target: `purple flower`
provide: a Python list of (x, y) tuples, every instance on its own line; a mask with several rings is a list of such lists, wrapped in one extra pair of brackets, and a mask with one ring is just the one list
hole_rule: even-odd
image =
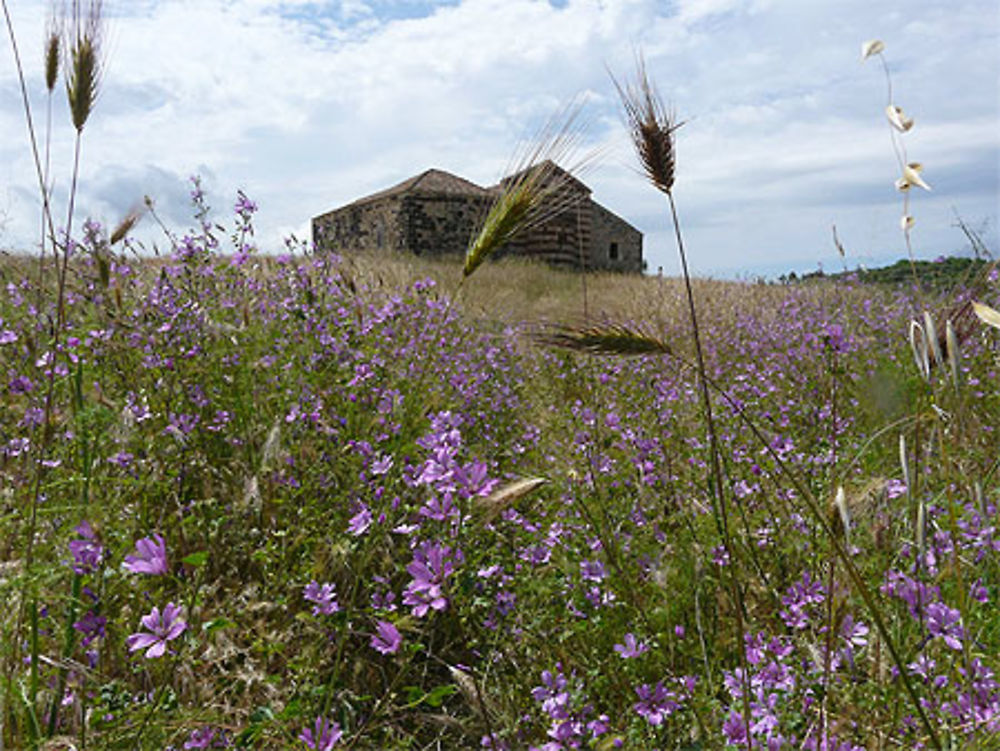
[(250, 199), (240, 190), (238, 194), (237, 200), (234, 205), (234, 212), (242, 217), (246, 221), (253, 213), (257, 211), (258, 207), (256, 203)]
[(210, 726), (205, 726), (191, 732), (183, 747), (185, 749), (228, 748), (232, 745), (225, 731), (220, 731)]
[(399, 649), (402, 641), (402, 637), (397, 629), (392, 623), (380, 620), (376, 625), (376, 633), (372, 636), (370, 644), (374, 649), (384, 655), (396, 653)]
[(955, 650), (962, 650), (961, 638), (964, 637), (964, 631), (960, 625), (961, 615), (957, 609), (953, 609), (940, 602), (936, 602), (926, 606), (928, 632), (933, 636), (941, 636), (947, 645)]
[(565, 719), (568, 715), (568, 708), (570, 701), (570, 696), (567, 690), (568, 682), (561, 669), (561, 665), (557, 664), (555, 673), (545, 669), (541, 676), (543, 685), (532, 689), (532, 697), (542, 704), (542, 708), (552, 719)]
[(599, 582), (606, 578), (606, 570), (604, 564), (600, 560), (592, 561), (584, 560), (579, 563), (582, 580), (589, 581)]
[(74, 530), (82, 537), (72, 540), (67, 544), (73, 557), (72, 570), (79, 575), (87, 574), (97, 569), (104, 556), (104, 547), (96, 540), (96, 535), (89, 522), (83, 521)]
[(907, 492), (907, 485), (900, 480), (896, 479), (891, 479), (886, 482), (885, 490), (887, 498), (890, 500), (894, 499), (903, 495)]
[(330, 751), (339, 741), (343, 734), (339, 724), (335, 722), (331, 723), (327, 718), (316, 717), (313, 729), (304, 728), (298, 737), (309, 749), (316, 751)]
[(360, 510), (349, 521), (348, 531), (353, 535), (358, 536), (364, 534), (368, 529), (372, 523), (373, 517), (369, 507), (365, 504), (361, 504)]
[(168, 573), (169, 568), (164, 538), (155, 532), (152, 538), (142, 538), (135, 543), (137, 555), (129, 555), (125, 557), (125, 568), (134, 573), (150, 574), (154, 576)]
[(86, 648), (93, 640), (105, 637), (106, 617), (96, 615), (93, 610), (88, 610), (88, 612), (78, 621), (73, 624), (74, 629), (84, 635), (80, 645)]
[(384, 456), (377, 459), (372, 463), (371, 471), (373, 475), (378, 476), (382, 475), (388, 472), (393, 465), (393, 456)]
[(643, 643), (637, 641), (635, 635), (631, 633), (627, 633), (624, 638), (624, 644), (618, 644), (614, 645), (614, 649), (623, 659), (633, 658), (639, 656), (648, 650), (648, 646)]
[(141, 624), (147, 631), (130, 635), (126, 640), (130, 653), (140, 649), (148, 648), (145, 655), (148, 659), (163, 656), (168, 641), (174, 640), (186, 630), (187, 624), (180, 618), (181, 608), (170, 601), (165, 607), (162, 614), (157, 607), (153, 607), (150, 613), (142, 617)]
[[(412, 606), (412, 614), (420, 619), (431, 609), (440, 611), (447, 607), (448, 601), (443, 592), (444, 581), (454, 570), (454, 564), (450, 558), (453, 554), (452, 548), (434, 543), (428, 543), (415, 550), (413, 561), (406, 567), (413, 579), (404, 592), (404, 604)], [(461, 551), (454, 551), (454, 557), (461, 561)]]
[(652, 725), (656, 726), (661, 725), (665, 718), (681, 707), (674, 699), (674, 693), (665, 688), (661, 680), (654, 687), (644, 684), (636, 688), (636, 692), (640, 700), (634, 704), (635, 711)]
[(722, 729), (728, 743), (738, 746), (745, 745), (747, 740), (746, 725), (742, 716), (739, 712), (731, 711), (724, 723)]
[(336, 600), (336, 595), (335, 586), (331, 583), (325, 583), (321, 585), (314, 580), (305, 586), (303, 593), (303, 597), (307, 600), (316, 603), (312, 611), (314, 615), (329, 615), (341, 610)]
[(729, 565), (730, 561), (730, 557), (729, 553), (724, 546), (720, 545), (713, 548), (712, 553), (712, 561), (718, 566), (723, 567)]

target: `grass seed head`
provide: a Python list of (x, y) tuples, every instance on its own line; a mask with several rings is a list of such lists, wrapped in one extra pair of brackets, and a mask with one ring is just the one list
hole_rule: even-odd
[(544, 345), (601, 355), (632, 356), (650, 354), (669, 354), (673, 351), (666, 343), (656, 337), (623, 324), (611, 323), (599, 323), (576, 326), (568, 325), (554, 326), (535, 336), (538, 342)]
[(101, 58), (101, 50), (103, 38), (102, 0), (91, 0), (86, 14), (81, 7), (81, 0), (74, 0), (68, 26), (68, 38), (65, 44), (67, 56), (66, 65), (67, 71), (66, 86), (72, 122), (78, 133), (82, 130), (92, 110), (99, 91), (103, 62)]
[(880, 54), (885, 50), (885, 44), (880, 40), (874, 39), (864, 42), (862, 45), (861, 58), (862, 62), (870, 57)]
[(592, 159), (593, 155), (576, 158), (577, 145), (582, 132), (579, 123), (580, 103), (573, 102), (554, 115), (534, 140), (535, 145), (514, 162), (511, 177), (502, 181), (498, 196), (493, 202), (467, 249), (463, 271), (464, 276), (468, 277), (488, 258), (522, 231), (546, 222), (576, 204), (580, 197), (571, 184)]
[(115, 228), (111, 234), (109, 240), (109, 245), (114, 245), (124, 239), (135, 226), (143, 214), (141, 209), (135, 208), (128, 213)]
[(946, 354), (947, 360), (950, 366), (950, 372), (955, 388), (958, 389), (960, 385), (960, 373), (961, 347), (955, 327), (950, 319), (946, 323), (946, 330), (945, 334), (946, 346)]
[(843, 486), (838, 486), (835, 494), (831, 517), (831, 527), (844, 538), (845, 543), (848, 541), (851, 525), (851, 517), (846, 494)]
[(637, 62), (636, 81), (622, 85), (612, 76), (624, 110), (632, 141), (646, 175), (657, 189), (668, 194), (672, 191), (675, 178), (675, 147), (674, 132), (684, 123), (677, 123), (674, 115), (666, 109), (655, 87), (649, 80), (641, 55)]
[(895, 105), (887, 105), (886, 110), (887, 118), (892, 126), (901, 133), (907, 132), (912, 128), (914, 123), (913, 119), (905, 115), (904, 111), (899, 107)]
[(491, 521), (518, 500), (542, 485), (546, 484), (549, 480), (539, 477), (531, 477), (514, 481), (494, 491), (480, 500), (478, 505), (482, 510), (486, 521)]
[(62, 24), (60, 18), (56, 13), (52, 13), (47, 23), (44, 51), (45, 75), (46, 88), (51, 93), (54, 89), (58, 76), (62, 46)]

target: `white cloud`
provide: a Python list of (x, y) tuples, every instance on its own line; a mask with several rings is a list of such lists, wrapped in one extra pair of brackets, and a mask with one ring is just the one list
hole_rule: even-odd
[[(163, 213), (173, 219), (186, 212), (184, 178), (195, 171), (210, 171), (213, 204), (224, 209), (241, 186), (260, 203), (258, 238), (266, 248), (278, 250), (283, 232), (307, 233), (309, 217), (437, 165), (484, 184), (499, 177), (517, 143), (576, 93), (589, 90), (593, 144), (614, 146), (587, 179), (599, 199), (647, 232), (649, 266), (673, 268), (661, 198), (636, 175), (605, 66), (625, 76), (641, 46), (650, 73), (686, 123), (679, 136), (678, 199), (702, 269), (745, 266), (754, 252), (807, 267), (832, 248), (827, 240), (832, 217), (845, 237), (864, 231), (891, 254), (898, 238), (892, 155), (883, 118), (886, 88), (877, 63), (858, 64), (859, 41), (877, 36), (885, 40), (898, 101), (918, 122), (906, 143), (936, 185), (917, 221), (934, 256), (955, 236), (944, 208), (958, 197), (968, 218), (997, 217), (998, 103), (982, 93), (995, 90), (996, 53), (999, 30), (988, 0), (973, 0), (945, 9), (931, 0), (912, 1), (905, 12), (860, 0), (831, 5), (777, 0), (685, 0), (669, 6), (657, 0), (569, 0), (562, 8), (544, 0), (465, 0), (439, 4), (414, 0), (283, 0), (134, 0), (112, 4), (107, 80), (84, 140), (83, 207), (110, 222), (135, 199), (128, 193), (154, 192)], [(5, 239), (30, 245), (37, 225), (36, 208), (23, 198), (36, 189), (10, 67), (0, 65), (0, 154), (11, 207)], [(39, 56), (27, 48), (40, 37), (48, 4), (37, 0), (12, 8), (39, 106)], [(73, 135), (61, 125), (52, 144), (61, 186), (66, 183)], [(885, 213), (886, 233), (872, 229)]]

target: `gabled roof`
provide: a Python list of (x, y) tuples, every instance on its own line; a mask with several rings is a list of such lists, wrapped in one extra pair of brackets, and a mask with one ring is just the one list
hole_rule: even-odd
[(563, 169), (551, 160), (547, 159), (538, 164), (523, 169), (501, 179), (499, 183), (489, 188), (490, 192), (497, 192), (512, 182), (517, 181), (533, 169), (545, 170), (546, 182), (555, 181), (561, 183), (562, 187), (581, 192), (589, 196), (592, 190), (569, 172)]
[(446, 171), (432, 168), (391, 187), (354, 201), (350, 205), (354, 206), (389, 197), (407, 195), (458, 196), (484, 196), (489, 194), (487, 190), (471, 182)]

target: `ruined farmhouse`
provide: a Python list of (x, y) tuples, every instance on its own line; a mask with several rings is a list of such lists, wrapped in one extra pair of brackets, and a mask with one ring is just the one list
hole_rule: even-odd
[[(320, 250), (412, 253), (418, 255), (464, 254), (471, 238), (492, 202), (512, 175), (493, 186), (483, 187), (443, 170), (429, 169), (394, 186), (312, 219), (313, 244)], [(642, 233), (618, 216), (592, 199), (590, 188), (553, 165), (548, 165), (565, 185), (558, 193), (559, 206), (566, 206), (546, 220), (525, 230), (496, 255), (514, 254), (539, 259), (554, 265), (583, 270), (643, 271)]]

